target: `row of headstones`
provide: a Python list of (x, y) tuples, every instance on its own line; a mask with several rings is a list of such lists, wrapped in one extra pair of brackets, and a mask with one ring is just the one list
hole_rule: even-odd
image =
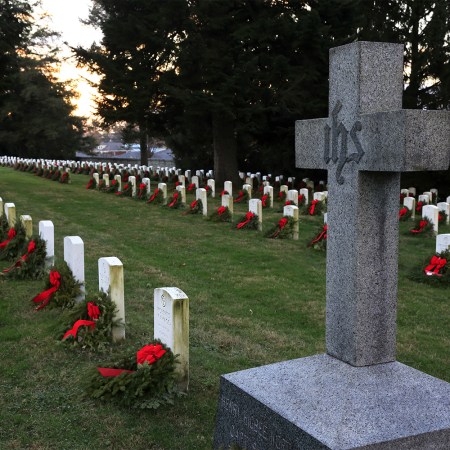
[[(180, 384), (183, 389), (187, 390), (189, 375), (189, 300), (185, 293), (177, 288), (158, 288), (154, 290), (154, 337), (165, 343), (174, 353), (179, 355), (177, 369), (180, 379)], [(119, 324), (112, 329), (112, 337), (115, 342), (125, 339), (125, 311), (124, 278), (123, 263), (116, 257), (103, 257), (98, 259), (99, 290), (109, 294), (117, 309), (115, 317)], [(64, 241), (64, 260), (70, 268), (75, 279), (82, 284), (82, 294), (76, 301), (82, 301), (85, 297), (85, 272), (84, 243), (80, 236), (65, 236)], [(54, 223), (49, 220), (41, 220), (39, 224), (39, 234), (46, 244), (46, 266), (52, 266), (55, 258), (54, 251)], [(4, 204), (0, 197), (0, 217), (5, 212), (10, 227), (14, 227), (16, 220), (16, 208), (14, 203), (8, 202)], [(32, 237), (32, 219), (30, 215), (21, 215), (20, 219), (25, 227), (27, 239)]]
[[(450, 196), (446, 198), (446, 202), (440, 202), (435, 205), (431, 204), (433, 195), (437, 198), (438, 189), (432, 189), (428, 192), (425, 192), (418, 196), (417, 202), (422, 202), (423, 205), (421, 210), (422, 218), (427, 219), (433, 224), (433, 229), (436, 234), (438, 233), (439, 223), (439, 212), (443, 211), (446, 215), (446, 223), (449, 224), (450, 214)], [(402, 189), (401, 194), (405, 195), (403, 201), (403, 205), (411, 211), (411, 218), (414, 219), (416, 211), (416, 199), (412, 196), (407, 196), (410, 194), (415, 196), (416, 192), (415, 188), (410, 188), (408, 189)]]
[[(34, 164), (44, 168), (66, 170), (68, 171), (78, 169), (82, 167), (95, 170), (103, 175), (108, 175), (105, 181), (109, 182), (109, 170), (112, 168), (123, 173), (125, 170), (141, 177), (147, 172), (156, 173), (167, 176), (174, 175), (178, 176), (179, 181), (182, 185), (194, 183), (199, 188), (199, 184), (206, 178), (210, 187), (215, 193), (213, 175), (213, 170), (196, 170), (194, 176), (192, 170), (186, 170), (183, 175), (181, 169), (163, 167), (143, 166), (136, 164), (124, 164), (100, 162), (85, 162), (66, 160), (57, 160), (29, 159), (7, 156), (0, 156), (0, 165), (4, 165), (13, 166), (18, 163), (30, 164)], [(263, 175), (259, 172), (254, 173), (248, 172), (239, 172), (240, 178), (249, 186), (253, 189), (256, 183), (270, 184), (269, 182), (272, 178), (272, 174)], [(287, 177), (287, 183), (282, 183), (286, 180), (282, 174), (274, 178), (275, 184), (280, 185), (293, 186), (296, 180), (295, 177)], [(314, 189), (314, 183), (306, 177), (303, 181), (308, 189)], [(319, 184), (325, 187), (325, 182), (320, 180)]]

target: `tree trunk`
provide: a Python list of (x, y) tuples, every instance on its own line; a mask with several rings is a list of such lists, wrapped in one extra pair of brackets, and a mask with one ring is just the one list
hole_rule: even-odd
[(237, 145), (235, 131), (234, 121), (217, 111), (213, 113), (212, 123), (213, 121), (213, 137), (214, 159), (214, 176), (217, 189), (222, 189), (225, 181), (232, 181), (234, 186), (240, 189), (241, 181), (238, 174), (237, 153)]
[(407, 109), (417, 109), (419, 106), (419, 92), (421, 83), (420, 74), (421, 65), (420, 54), (420, 49), (419, 22), (421, 18), (418, 8), (413, 2), (411, 6), (411, 17), (412, 29), (410, 37), (411, 41), (411, 50), (410, 73), (409, 84), (405, 91), (404, 96), (403, 107)]
[(143, 165), (148, 166), (148, 141), (147, 130), (145, 126), (141, 124), (139, 126), (140, 154), (140, 164)]

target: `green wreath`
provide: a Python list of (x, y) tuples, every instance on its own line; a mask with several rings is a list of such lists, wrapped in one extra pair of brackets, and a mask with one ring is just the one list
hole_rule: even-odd
[(278, 223), (266, 232), (265, 237), (273, 239), (292, 239), (294, 230), (295, 221), (292, 216), (283, 216)]
[[(117, 312), (116, 305), (106, 293), (101, 292), (90, 296), (81, 302), (75, 304), (74, 309), (67, 310), (63, 313), (61, 330), (58, 336), (65, 345), (93, 351), (103, 351), (111, 345), (112, 341), (112, 330), (114, 327), (123, 326), (120, 320), (114, 318)], [(95, 323), (95, 326), (79, 326), (78, 330), (73, 331), (78, 321), (86, 321)], [(97, 314), (93, 314), (93, 307), (98, 307)]]
[[(420, 283), (426, 284), (437, 287), (450, 287), (450, 272), (449, 268), (450, 260), (450, 250), (448, 250), (443, 252), (435, 254), (431, 259), (423, 261), (421, 265), (414, 268), (410, 273), (408, 277), (411, 280)], [(448, 262), (435, 274), (429, 275), (424, 271), (427, 266), (433, 265), (433, 258), (439, 258), (444, 259)], [(439, 269), (437, 263), (432, 269)]]
[(236, 222), (235, 227), (237, 229), (253, 230), (257, 230), (259, 226), (259, 219), (257, 215), (249, 211)]
[[(178, 389), (175, 371), (176, 357), (169, 348), (160, 341), (153, 339), (150, 344), (142, 347), (136, 354), (136, 350), (109, 364), (107, 368), (96, 369), (90, 378), (87, 388), (87, 393), (90, 398), (113, 401), (118, 404), (126, 407), (138, 409), (156, 409), (161, 406), (174, 403), (175, 398), (183, 395)], [(138, 363), (139, 353), (150, 347), (158, 349), (160, 356), (153, 362)], [(104, 371), (112, 370), (124, 371), (118, 375), (103, 376)]]
[(232, 214), (228, 207), (222, 206), (221, 206), (210, 215), (209, 218), (212, 222), (231, 222), (232, 220)]
[(405, 206), (404, 206), (400, 208), (399, 213), (399, 220), (402, 221), (407, 221), (411, 218), (412, 214), (412, 212), (410, 209)]
[(327, 247), (327, 237), (328, 225), (326, 224), (321, 227), (312, 240), (308, 243), (308, 247), (310, 247), (314, 249), (315, 250), (322, 251), (326, 251)]
[(0, 260), (5, 260), (10, 261), (16, 259), (24, 244), (26, 239), (26, 232), (21, 220), (17, 220), (13, 228), (15, 235), (10, 241), (7, 245), (0, 249)]
[(427, 218), (423, 218), (421, 219), (417, 219), (413, 228), (409, 230), (409, 234), (414, 236), (423, 237), (430, 237), (434, 236), (434, 228), (432, 222), (430, 222)]

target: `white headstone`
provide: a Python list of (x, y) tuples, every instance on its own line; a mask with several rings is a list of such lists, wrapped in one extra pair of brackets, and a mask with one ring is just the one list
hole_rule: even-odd
[(122, 190), (122, 188), (121, 175), (115, 175), (114, 178), (117, 182), (118, 186), (118, 192), (121, 192)]
[(146, 177), (142, 178), (142, 183), (146, 185), (146, 193), (148, 196), (151, 192), (151, 183), (150, 178)]
[(265, 185), (264, 188), (263, 194), (265, 195), (269, 195), (270, 199), (269, 201), (269, 205), (267, 205), (271, 208), (273, 208), (273, 187), (269, 185)]
[(324, 224), (327, 224), (327, 212), (325, 212), (324, 215)]
[(428, 195), (426, 194), (422, 194), (418, 196), (418, 202), (422, 202), (424, 204), (429, 204), (429, 199), (430, 199)]
[(211, 191), (211, 197), (214, 198), (215, 198), (215, 180), (213, 179), (208, 179), (207, 184)]
[(322, 192), (315, 192), (313, 195), (313, 200), (323, 201), (326, 198), (324, 193)]
[(227, 191), (231, 197), (232, 195), (233, 197), (233, 189), (232, 182), (230, 181), (225, 181), (224, 184), (224, 191)]
[(224, 194), (221, 198), (221, 206), (227, 207), (228, 208), (230, 213), (233, 214), (233, 204), (234, 206), (233, 198), (232, 196), (228, 194)]
[(188, 181), (188, 183), (191, 183), (191, 170), (186, 170), (185, 173), (185, 177)]
[(46, 262), (48, 266), (53, 265), (54, 259), (54, 227), (53, 222), (48, 220), (44, 220), (39, 222), (39, 234), (42, 240), (45, 241), (46, 247)]
[(438, 234), (436, 238), (436, 253), (441, 253), (446, 251), (449, 250), (450, 246), (450, 234)]
[(251, 199), (249, 202), (249, 211), (257, 215), (258, 217), (258, 231), (262, 231), (262, 204), (261, 200), (257, 199)]
[(423, 192), (423, 195), (427, 195), (429, 199), (428, 204), (431, 204), (432, 202), (432, 195), (431, 191), (427, 191)]
[(181, 203), (184, 205), (186, 202), (186, 190), (185, 186), (181, 185), (178, 185), (176, 188), (181, 198)]
[(450, 204), (446, 202), (439, 202), (437, 205), (438, 209), (446, 214), (446, 224), (449, 224), (450, 212)]
[(104, 183), (106, 187), (109, 187), (110, 185), (109, 174), (105, 173), (102, 178), (103, 178)]
[(96, 187), (98, 190), (99, 184), (99, 175), (96, 171), (93, 175), (93, 177), (96, 183)]
[(436, 234), (438, 233), (438, 220), (439, 210), (437, 206), (431, 205), (424, 205), (422, 209), (422, 216), (423, 218), (427, 218), (429, 221), (433, 223), (433, 229)]
[(2, 217), (3, 213), (3, 200), (0, 196), (0, 217)]
[(403, 201), (403, 205), (408, 208), (411, 212), (411, 219), (413, 219), (415, 218), (416, 206), (416, 201), (414, 197), (405, 197)]
[(297, 190), (289, 190), (287, 194), (286, 200), (291, 202), (295, 205), (298, 206), (298, 196), (299, 194)]
[(167, 204), (167, 187), (166, 183), (158, 183), (158, 189), (162, 192), (163, 198), (162, 204), (165, 205)]
[(280, 188), (280, 192), (285, 192), (286, 196), (286, 198), (289, 190), (289, 189), (287, 185), (281, 185)]
[(305, 200), (304, 204), (307, 205), (309, 204), (309, 190), (306, 188), (301, 188), (299, 192), (305, 199)]
[(160, 340), (171, 349), (174, 354), (178, 355), (178, 363), (175, 370), (178, 374), (180, 387), (187, 392), (189, 381), (189, 300), (186, 294), (178, 288), (172, 287), (154, 289), (154, 337)]
[(15, 204), (13, 203), (5, 203), (4, 208), (6, 217), (8, 221), (8, 224), (10, 228), (14, 227), (14, 226), (16, 222), (16, 211)]
[(206, 189), (202, 188), (198, 188), (196, 191), (196, 200), (200, 200), (202, 203), (202, 214), (205, 216), (207, 216), (207, 193)]
[(248, 193), (249, 199), (253, 198), (252, 197), (252, 186), (249, 184), (244, 184), (242, 188), (242, 189)]
[(83, 284), (81, 288), (82, 294), (78, 300), (81, 301), (84, 297), (85, 288), (84, 287), (85, 278), (84, 257), (84, 244), (82, 239), (78, 236), (65, 236), (64, 239), (64, 260), (67, 264), (71, 270), (75, 279), (79, 282)]
[(132, 192), (132, 197), (135, 197), (137, 192), (136, 183), (136, 177), (134, 176), (130, 176), (128, 180), (128, 183), (131, 184)]
[(288, 205), (283, 207), (283, 215), (285, 216), (292, 217), (294, 221), (293, 232), (293, 240), (298, 240), (299, 234), (299, 208), (296, 206), (292, 205)]
[(192, 182), (198, 190), (199, 187), (199, 178), (196, 174), (195, 176), (192, 176), (191, 182)]
[(33, 236), (32, 217), (29, 215), (22, 215), (21, 214), (20, 219), (25, 230), (25, 235), (27, 239), (29, 239)]
[(416, 193), (416, 188), (414, 187), (409, 187), (408, 190), (411, 195), (415, 197), (417, 192)]
[(401, 189), (401, 194), (407, 196), (409, 195), (409, 190), (407, 189)]
[(120, 325), (113, 328), (112, 331), (112, 339), (116, 342), (125, 338), (125, 314), (124, 291), (124, 284), (123, 263), (116, 257), (103, 257), (98, 259), (99, 285), (99, 290), (109, 294), (112, 301), (116, 306), (117, 312), (115, 318), (121, 321)]
[(183, 175), (178, 175), (178, 179), (179, 183), (180, 183), (184, 186), (185, 186), (186, 180), (185, 176)]

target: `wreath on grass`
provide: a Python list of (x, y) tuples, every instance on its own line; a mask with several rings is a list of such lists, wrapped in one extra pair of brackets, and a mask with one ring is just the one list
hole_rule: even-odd
[(327, 236), (328, 226), (326, 223), (309, 243), (308, 242), (308, 247), (312, 247), (314, 250), (325, 251), (326, 251), (327, 243)]
[(238, 229), (256, 230), (258, 229), (259, 221), (258, 216), (249, 210), (237, 223), (235, 228)]
[(445, 211), (440, 210), (438, 214), (438, 222), (441, 223), (447, 223), (447, 219), (448, 217)]
[(93, 351), (102, 351), (109, 347), (112, 342), (112, 328), (123, 325), (120, 320), (115, 319), (117, 309), (115, 304), (107, 294), (102, 291), (76, 304), (73, 309), (67, 310), (62, 319), (64, 323), (62, 328), (64, 331), (58, 335), (63, 343), (70, 346)]
[(197, 187), (195, 183), (190, 183), (187, 188), (186, 191), (191, 192), (191, 191), (195, 191)]
[(36, 310), (42, 309), (48, 305), (63, 308), (72, 308), (75, 304), (76, 298), (80, 296), (82, 283), (79, 282), (75, 279), (71, 270), (65, 261), (54, 265), (50, 270), (49, 277), (45, 284), (44, 291), (39, 294), (32, 299), (33, 302), (36, 306)]
[(231, 222), (232, 220), (232, 216), (231, 212), (228, 207), (224, 206), (221, 206), (209, 216), (209, 220), (213, 222)]
[(212, 187), (209, 185), (205, 185), (204, 188), (206, 191), (207, 197), (211, 197), (212, 195)]
[(156, 188), (154, 192), (147, 201), (146, 203), (152, 203), (161, 204), (163, 201), (163, 193), (162, 189)]
[(95, 178), (93, 177), (91, 177), (88, 182), (86, 186), (86, 189), (91, 190), (93, 190), (97, 188), (97, 182)]
[(3, 242), (7, 237), (9, 229), (10, 229), (8, 220), (6, 216), (6, 214), (2, 213), (4, 214), (0, 215), (0, 242)]
[(286, 201), (287, 194), (286, 191), (280, 191), (278, 195), (278, 201), (284, 204)]
[(229, 192), (226, 190), (222, 190), (220, 195), (221, 197), (225, 195), (229, 195)]
[(169, 208), (176, 209), (180, 208), (182, 205), (180, 192), (176, 191), (178, 192), (175, 192), (170, 200), (167, 205)]
[(293, 239), (293, 233), (294, 229), (295, 221), (292, 216), (283, 216), (276, 225), (273, 226), (265, 235), (265, 237), (275, 239), (275, 238), (282, 239)]
[(268, 208), (270, 206), (271, 202), (271, 196), (269, 194), (265, 194), (261, 197), (262, 207), (264, 208)]
[(233, 203), (244, 203), (248, 201), (249, 199), (249, 194), (247, 190), (241, 190), (233, 201), (235, 202)]
[(319, 200), (312, 200), (312, 202), (307, 206), (302, 208), (302, 213), (307, 215), (314, 216), (320, 215), (323, 213), (324, 209), (324, 202)]
[(189, 206), (189, 210), (183, 213), (184, 214), (186, 215), (191, 214), (195, 214), (202, 213), (203, 211), (203, 204), (201, 200), (199, 199), (197, 199), (192, 202), (191, 202)]
[(64, 184), (69, 184), (70, 182), (70, 176), (69, 172), (63, 172), (59, 180), (59, 183)]
[(306, 203), (306, 199), (304, 195), (303, 194), (299, 194), (298, 197), (298, 204), (299, 208), (301, 206), (305, 206)]
[(40, 279), (44, 274), (45, 270), (46, 248), (46, 244), (44, 240), (39, 237), (35, 237), (23, 246), (20, 252), (21, 256), (9, 267), (3, 270), (3, 274), (9, 277), (17, 279)]
[(115, 179), (113, 179), (110, 184), (109, 187), (105, 187), (105, 188), (104, 192), (113, 194), (117, 193), (119, 188), (119, 184), (117, 180)]
[(42, 167), (38, 167), (37, 171), (35, 172), (35, 176), (42, 177), (44, 172), (44, 169)]
[(434, 235), (434, 228), (432, 222), (430, 221), (426, 218), (421, 218), (423, 219), (417, 219), (415, 223), (414, 228), (410, 229), (408, 232), (414, 236), (427, 236), (429, 237)]
[(147, 200), (147, 185), (144, 183), (140, 183), (139, 186), (136, 197), (139, 200)]
[(59, 181), (61, 176), (61, 173), (59, 169), (55, 169), (54, 173), (52, 174), (51, 179), (53, 181)]
[(26, 238), (26, 232), (22, 223), (19, 219), (14, 226), (14, 227), (9, 229), (6, 239), (0, 243), (0, 260), (13, 260), (17, 257), (25, 242)]
[(126, 183), (125, 185), (124, 183), (123, 189), (122, 191), (118, 191), (114, 194), (116, 195), (126, 197), (131, 197), (132, 195), (132, 187), (131, 183)]
[(420, 201), (418, 201), (416, 205), (416, 212), (421, 213), (422, 209), (424, 205), (424, 202)]
[(410, 280), (434, 286), (449, 287), (450, 285), (450, 272), (449, 268), (450, 256), (450, 250), (448, 250), (443, 252), (434, 254), (430, 259), (423, 262), (420, 267), (415, 268), (409, 275)]
[(149, 344), (145, 345), (137, 351), (123, 357), (119, 360), (110, 364), (108, 368), (97, 368), (90, 380), (87, 389), (88, 396), (95, 399), (108, 400), (114, 401), (124, 406), (139, 409), (156, 409), (163, 405), (174, 404), (175, 398), (183, 395), (177, 388), (175, 369), (176, 357), (168, 347), (159, 340), (152, 340)]
[(399, 220), (402, 221), (406, 221), (410, 219), (412, 215), (412, 211), (408, 208), (404, 206), (405, 207), (400, 208), (399, 213)]

